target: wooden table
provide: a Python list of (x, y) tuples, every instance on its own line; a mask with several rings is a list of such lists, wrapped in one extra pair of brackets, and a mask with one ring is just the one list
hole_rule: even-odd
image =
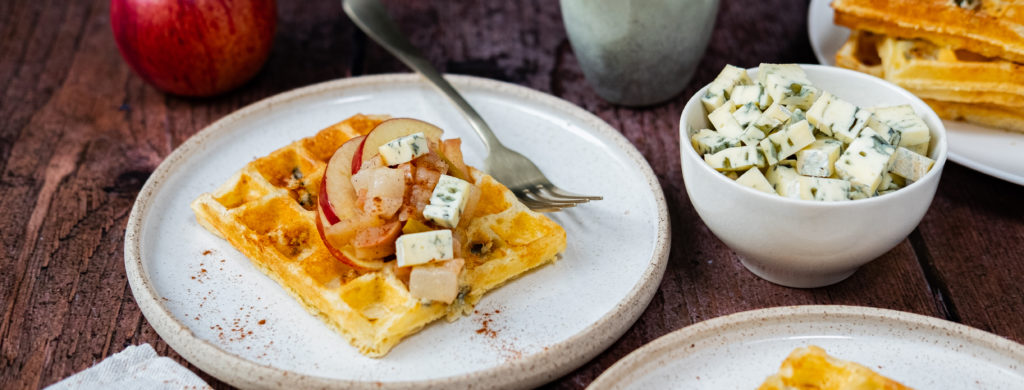
[[(163, 94), (141, 81), (121, 60), (110, 31), (107, 0), (54, 2), (20, 0), (0, 2), (0, 260), (0, 308), (0, 388), (35, 388), (51, 384), (133, 344), (146, 343), (187, 365), (148, 325), (132, 297), (123, 266), (123, 238), (128, 215), (139, 189), (164, 157), (193, 134), (220, 117), (267, 96), (322, 81), (358, 75), (407, 71), (402, 65), (354, 29), (335, 1), (280, 1), (278, 33), (270, 60), (254, 80), (229, 94), (209, 99), (186, 99)], [(391, 11), (410, 38), (443, 71), (505, 80), (561, 97), (600, 116), (633, 142), (657, 173), (669, 205), (673, 236), (670, 262), (660, 288), (644, 314), (625, 335), (597, 358), (549, 385), (554, 388), (582, 388), (617, 360), (656, 337), (696, 322), (741, 311), (774, 306), (813, 304), (850, 304), (895, 309), (949, 319), (1024, 343), (1024, 188), (949, 162), (929, 212), (908, 239), (843, 282), (827, 288), (799, 290), (776, 286), (747, 273), (734, 254), (706, 228), (688, 201), (680, 175), (677, 123), (684, 102), (727, 63), (748, 67), (763, 62), (815, 62), (806, 33), (806, 2), (798, 0), (749, 1), (723, 0), (712, 40), (695, 77), (685, 91), (667, 103), (643, 109), (620, 108), (602, 101), (585, 81), (565, 34), (556, 0), (455, 2), (439, 1), (388, 1)], [(200, 372), (216, 389), (228, 386)]]

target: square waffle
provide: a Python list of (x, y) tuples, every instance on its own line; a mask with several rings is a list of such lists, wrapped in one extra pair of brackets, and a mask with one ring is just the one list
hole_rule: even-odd
[(451, 321), (472, 312), (472, 308), (486, 292), (534, 268), (554, 260), (566, 245), (566, 232), (549, 218), (528, 209), (505, 187), (484, 173), (471, 168), (470, 176), (482, 193), (479, 205), (467, 225), (456, 230), (465, 262), (458, 298), (451, 304), (422, 301), (413, 297), (392, 266), (376, 271), (358, 271), (334, 258), (320, 238), (316, 225), (319, 188), (327, 163), (336, 150), (348, 139), (366, 134), (387, 117), (356, 115), (311, 136), (294, 142), (249, 163), (216, 190), (201, 195), (190, 204), (200, 225), (225, 240), (250, 259), (252, 263), (286, 290), (311, 313), (343, 335), (364, 355), (382, 357), (404, 338), (445, 315)]
[(918, 39), (903, 39), (856, 30), (836, 55), (837, 65), (877, 76), (897, 84), (925, 100), (944, 119), (961, 120), (1015, 131), (1024, 132), (1024, 65), (1004, 60), (989, 58), (964, 50), (957, 50)]

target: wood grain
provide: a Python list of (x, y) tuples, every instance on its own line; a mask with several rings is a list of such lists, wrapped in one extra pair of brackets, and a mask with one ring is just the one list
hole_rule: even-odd
[[(164, 94), (143, 83), (121, 60), (109, 29), (107, 1), (75, 2), (17, 0), (0, 2), (0, 211), (0, 268), (0, 389), (40, 388), (80, 371), (129, 345), (147, 343), (199, 373), (215, 388), (229, 387), (189, 365), (164, 343), (141, 315), (128, 288), (123, 266), (124, 229), (134, 198), (152, 171), (176, 146), (214, 120), (264, 97), (321, 81), (364, 74), (406, 72), (406, 68), (355, 30), (342, 14), (337, 1), (279, 2), (278, 32), (270, 59), (255, 79), (233, 92), (209, 99), (184, 99)], [(657, 294), (638, 322), (607, 351), (548, 387), (582, 389), (611, 364), (642, 345), (673, 330), (704, 320), (749, 309), (799, 304), (845, 304), (891, 308), (954, 320), (1022, 342), (1024, 331), (1024, 188), (949, 163), (929, 213), (908, 239), (840, 284), (822, 289), (790, 289), (764, 282), (746, 271), (729, 249), (706, 228), (688, 201), (679, 166), (678, 116), (686, 100), (727, 63), (750, 67), (762, 62), (815, 62), (806, 36), (806, 0), (778, 0), (758, 2), (722, 1), (711, 43), (692, 82), (680, 95), (660, 105), (636, 109), (617, 107), (601, 100), (585, 81), (564, 32), (557, 1), (386, 1), (393, 16), (429, 60), (446, 72), (475, 75), (507, 81), (559, 96), (600, 116), (633, 142), (655, 170), (668, 201), (673, 234), (670, 262)], [(762, 22), (763, 15), (776, 15), (772, 22)]]

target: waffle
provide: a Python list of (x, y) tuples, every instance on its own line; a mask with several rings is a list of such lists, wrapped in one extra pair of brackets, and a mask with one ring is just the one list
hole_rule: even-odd
[(533, 268), (554, 260), (566, 245), (565, 231), (547, 217), (529, 210), (504, 186), (478, 170), (470, 169), (470, 176), (481, 191), (481, 200), (469, 223), (454, 232), (462, 246), (465, 269), (461, 275), (459, 297), (451, 304), (421, 301), (411, 296), (405, 283), (392, 266), (376, 271), (363, 272), (352, 268), (333, 257), (322, 241), (315, 225), (317, 216), (316, 197), (327, 163), (337, 148), (350, 138), (366, 134), (387, 117), (356, 115), (306, 138), (296, 141), (246, 165), (215, 191), (201, 195), (190, 204), (200, 225), (225, 240), (250, 259), (252, 263), (286, 290), (311, 313), (343, 335), (363, 354), (373, 357), (384, 356), (402, 339), (443, 316), (452, 321), (469, 312), (485, 293)]
[(954, 120), (960, 120), (1017, 131), (1024, 132), (1024, 66), (1010, 61), (988, 58), (963, 50), (955, 50), (922, 40), (893, 38), (864, 31), (855, 31), (836, 55), (837, 65), (882, 77), (904, 88), (925, 100), (942, 118)]
[(831, 357), (821, 348), (814, 346), (795, 349), (783, 362), (778, 373), (768, 378), (758, 389), (763, 390), (910, 390), (910, 388), (883, 376), (859, 364)]
[(834, 0), (831, 5), (835, 11), (834, 23), (856, 30), (864, 30), (895, 37), (924, 39), (939, 45), (956, 49), (968, 49), (985, 57), (1000, 58), (1024, 64), (1024, 3), (1013, 0), (980, 0), (980, 5), (974, 0)]

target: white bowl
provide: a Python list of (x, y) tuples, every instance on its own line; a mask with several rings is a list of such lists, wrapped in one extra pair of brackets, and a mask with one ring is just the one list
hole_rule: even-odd
[[(692, 147), (689, 135), (698, 130), (711, 127), (700, 99), (707, 87), (695, 93), (683, 109), (680, 124), (680, 151), (683, 176), (687, 193), (696, 211), (714, 234), (739, 255), (744, 266), (759, 277), (784, 286), (805, 288), (826, 286), (844, 280), (860, 267), (895, 247), (918, 225), (933, 199), (947, 156), (946, 132), (940, 119), (923, 101), (901, 88), (876, 77), (845, 69), (815, 65), (801, 65), (814, 85), (858, 106), (867, 107), (910, 104), (931, 130), (930, 156), (936, 162), (922, 179), (892, 193), (872, 198), (841, 202), (821, 202), (786, 198), (761, 192), (738, 184), (711, 168)], [(751, 77), (755, 79), (757, 69), (747, 69)]]

